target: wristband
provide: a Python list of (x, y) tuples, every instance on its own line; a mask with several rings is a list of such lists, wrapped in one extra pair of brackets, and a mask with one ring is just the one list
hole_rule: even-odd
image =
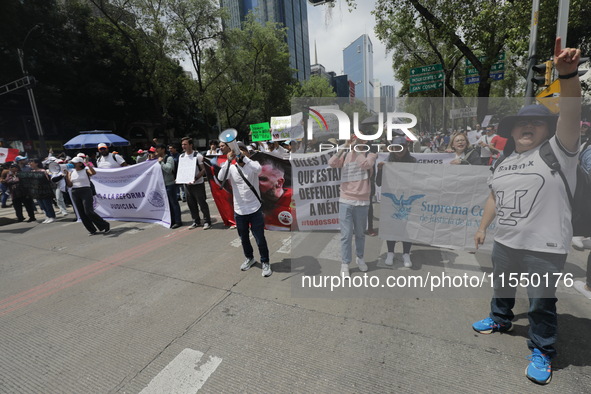
[(558, 75), (558, 78), (561, 79), (570, 79), (576, 76), (578, 76), (578, 70), (575, 71), (569, 74), (563, 75)]

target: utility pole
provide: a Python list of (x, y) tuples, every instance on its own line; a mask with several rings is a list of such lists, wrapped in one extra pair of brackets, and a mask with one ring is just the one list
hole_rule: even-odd
[[(28, 85), (26, 88), (29, 100), (31, 107), (34, 120), (39, 140), (40, 146), (40, 157), (44, 158), (47, 154), (47, 149), (43, 131), (38, 112), (34, 95), (32, 85)], [(19, 59), (22, 73), (24, 78), (28, 77), (28, 73), (24, 65), (24, 52), (22, 48), (17, 49)], [(24, 48), (26, 42), (29, 36), (33, 31), (41, 26), (38, 24), (31, 28), (23, 41), (22, 47)]]
[(533, 104), (534, 88), (534, 84), (532, 81), (535, 72), (533, 68), (536, 64), (537, 60), (536, 48), (537, 40), (537, 34), (539, 18), (539, 10), (540, 0), (533, 0), (532, 5), (532, 9), (530, 31), (530, 37), (528, 57), (527, 73), (525, 97), (525, 105)]

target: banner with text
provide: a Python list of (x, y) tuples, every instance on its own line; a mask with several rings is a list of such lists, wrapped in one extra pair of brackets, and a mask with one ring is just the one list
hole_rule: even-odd
[[(421, 164), (413, 163), (386, 163), (383, 168), (379, 235), (381, 239), (390, 240), (416, 242), (448, 248), (474, 250), (473, 238), (482, 218), (485, 204), (490, 192), (486, 182), (491, 170), (485, 166)], [(493, 221), (489, 229), (485, 244), (480, 246), (481, 249), (491, 250), (495, 225)]]
[(339, 230), (338, 210), (339, 193), (341, 173), (341, 169), (329, 167), (328, 162), (331, 156), (336, 153), (336, 149), (324, 152), (308, 154), (291, 154), (292, 175), (294, 183), (294, 198), (298, 229), (302, 231), (327, 230)]
[(166, 227), (170, 227), (170, 210), (161, 167), (156, 160), (129, 166), (111, 169), (96, 169), (96, 175), (91, 178), (97, 193), (94, 198), (95, 204), (95, 211), (104, 219), (158, 223)]
[(270, 124), (272, 141), (291, 140), (302, 139), (304, 136), (303, 117), (303, 113), (301, 112), (290, 116), (272, 117)]

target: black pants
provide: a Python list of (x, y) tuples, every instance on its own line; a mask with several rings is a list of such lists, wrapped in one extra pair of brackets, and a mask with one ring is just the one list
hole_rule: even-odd
[(35, 220), (35, 206), (33, 200), (29, 197), (22, 197), (18, 198), (14, 198), (12, 201), (15, 212), (18, 220), (23, 222), (24, 218), (22, 208), (23, 204), (25, 206), (27, 213), (30, 219)]
[(185, 184), (185, 192), (188, 206), (190, 210), (191, 216), (195, 224), (200, 224), (201, 220), (200, 218), (199, 207), (202, 212), (204, 217), (205, 223), (211, 224), (211, 220), (210, 213), (208, 205), (206, 201), (206, 197), (205, 182), (200, 184), (192, 184), (194, 185)]
[(85, 228), (91, 233), (97, 232), (97, 227), (99, 231), (106, 230), (109, 226), (107, 222), (103, 219), (94, 211), (93, 202), (93, 195), (90, 187), (84, 187), (72, 189), (72, 201)]

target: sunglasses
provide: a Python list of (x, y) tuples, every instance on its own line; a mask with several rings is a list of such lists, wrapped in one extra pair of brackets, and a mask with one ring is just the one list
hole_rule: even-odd
[(524, 127), (531, 124), (532, 126), (536, 127), (540, 127), (546, 125), (546, 122), (542, 120), (522, 120), (518, 121), (514, 124), (518, 127)]

